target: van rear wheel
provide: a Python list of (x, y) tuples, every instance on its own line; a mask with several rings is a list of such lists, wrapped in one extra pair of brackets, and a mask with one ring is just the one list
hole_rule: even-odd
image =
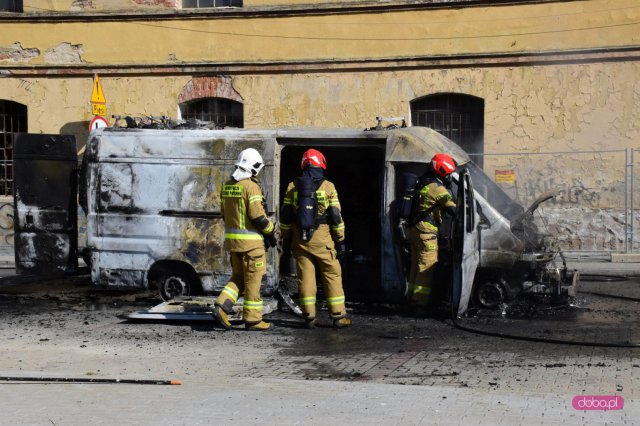
[(190, 278), (185, 274), (181, 272), (169, 272), (160, 280), (159, 287), (160, 297), (165, 301), (167, 301), (179, 297), (193, 295), (194, 284)]

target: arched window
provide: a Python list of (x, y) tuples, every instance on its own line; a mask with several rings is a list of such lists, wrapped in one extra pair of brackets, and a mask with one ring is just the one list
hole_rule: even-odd
[(27, 106), (12, 101), (4, 100), (0, 100), (0, 195), (13, 195), (13, 144), (16, 133), (23, 132), (27, 132)]
[(481, 154), (471, 156), (474, 162), (483, 167), (482, 155), (484, 151), (484, 99), (464, 94), (445, 93), (427, 96), (411, 101), (412, 125), (423, 126), (431, 128), (446, 136), (464, 149), (468, 154)]
[(216, 123), (217, 127), (243, 127), (244, 123), (243, 116), (243, 100), (240, 94), (234, 89), (231, 77), (227, 76), (215, 76), (211, 77), (196, 77), (189, 81), (183, 88), (178, 97), (178, 103), (180, 107), (180, 112), (183, 120), (197, 120)]
[(180, 105), (182, 119), (187, 121), (196, 119), (202, 121), (213, 122), (220, 127), (243, 127), (243, 104), (234, 100), (215, 98), (209, 98), (189, 102)]

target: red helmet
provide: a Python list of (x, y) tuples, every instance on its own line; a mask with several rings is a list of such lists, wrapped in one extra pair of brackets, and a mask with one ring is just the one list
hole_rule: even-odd
[(439, 177), (444, 178), (448, 176), (455, 171), (457, 164), (454, 159), (450, 156), (446, 154), (442, 153), (437, 153), (432, 159), (430, 164), (432, 169)]
[(303, 154), (302, 158), (301, 167), (303, 170), (308, 166), (315, 167), (319, 167), (326, 170), (326, 160), (322, 153), (314, 149), (309, 149)]

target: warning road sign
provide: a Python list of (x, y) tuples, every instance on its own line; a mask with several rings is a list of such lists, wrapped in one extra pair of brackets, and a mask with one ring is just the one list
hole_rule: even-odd
[(91, 97), (92, 109), (92, 114), (97, 116), (106, 115), (106, 98), (103, 91), (98, 75), (96, 74), (94, 79), (94, 83)]
[(100, 81), (98, 76), (96, 73), (94, 80), (93, 90), (92, 92), (91, 99), (91, 103), (107, 104), (106, 103), (106, 99), (104, 95)]

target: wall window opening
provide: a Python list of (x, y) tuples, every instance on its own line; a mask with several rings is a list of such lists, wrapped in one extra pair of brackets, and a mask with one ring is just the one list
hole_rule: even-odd
[(13, 195), (13, 148), (16, 133), (23, 133), (27, 132), (27, 106), (12, 101), (4, 100), (0, 100), (0, 195), (10, 196)]
[(242, 7), (242, 0), (182, 0), (182, 8), (203, 8), (226, 7)]
[(4, 11), (9, 12), (23, 12), (23, 0), (0, 0), (0, 12)]
[(429, 127), (446, 136), (464, 149), (468, 153), (477, 155), (471, 155), (472, 160), (482, 168), (483, 163), (484, 143), (484, 99), (470, 95), (447, 93), (427, 96), (411, 101), (412, 124), (418, 126)]
[(182, 118), (187, 121), (196, 121), (196, 120), (215, 123), (217, 127), (232, 127), (243, 128), (243, 104), (234, 100), (217, 98), (210, 98), (196, 100), (181, 104), (180, 107)]

